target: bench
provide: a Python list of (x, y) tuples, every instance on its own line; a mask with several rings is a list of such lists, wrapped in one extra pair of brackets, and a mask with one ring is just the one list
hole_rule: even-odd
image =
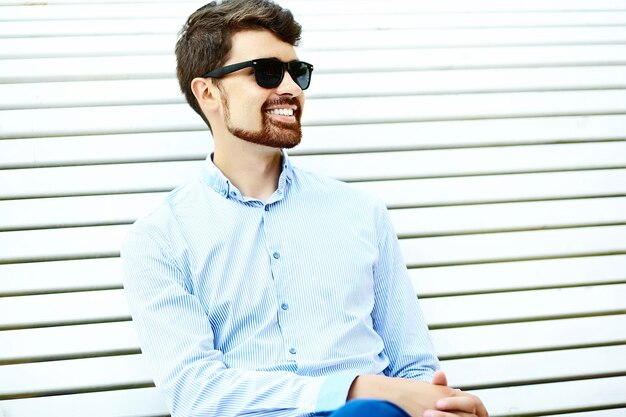
[[(297, 165), (348, 182), (385, 200), (437, 350), (451, 384), (481, 396), (493, 416), (626, 417), (626, 4), (623, 0), (463, 1), (412, 2), (282, 0), (306, 29), (298, 56), (315, 64), (315, 79), (307, 95), (303, 144), (290, 153)], [(143, 360), (123, 291), (119, 253), (121, 241), (132, 222), (155, 206), (173, 188), (195, 176), (212, 145), (209, 133), (178, 92), (172, 51), (176, 33), (186, 16), (202, 3), (165, 1), (48, 1), (46, 5), (27, 5), (11, 0), (0, 0), (0, 417), (69, 416), (168, 416), (166, 405)]]

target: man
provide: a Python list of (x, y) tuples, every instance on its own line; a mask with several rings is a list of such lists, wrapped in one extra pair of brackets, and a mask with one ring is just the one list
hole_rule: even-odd
[(233, 0), (205, 5), (190, 16), (176, 46), (178, 80), (190, 105), (207, 123), (216, 143), (200, 179), (174, 191), (158, 209), (135, 224), (124, 246), (125, 288), (144, 354), (152, 368), (156, 384), (166, 393), (173, 416), (307, 416), (311, 415), (356, 416), (487, 416), (483, 404), (475, 397), (447, 387), (433, 350), (384, 204), (342, 183), (295, 168), (284, 151), (301, 142), (300, 120), (304, 106), (304, 91), (310, 84), (313, 65), (299, 61), (294, 48), (302, 31), (290, 12), (267, 0)]

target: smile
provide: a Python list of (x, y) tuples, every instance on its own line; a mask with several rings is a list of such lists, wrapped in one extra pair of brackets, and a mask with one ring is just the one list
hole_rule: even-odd
[(277, 109), (272, 109), (267, 111), (268, 114), (283, 116), (292, 116), (294, 115), (294, 111), (293, 109), (281, 108), (275, 108)]

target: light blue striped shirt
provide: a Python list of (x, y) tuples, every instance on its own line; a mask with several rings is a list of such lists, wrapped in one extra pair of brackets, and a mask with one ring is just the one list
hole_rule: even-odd
[(144, 355), (152, 369), (155, 383), (164, 390), (173, 416), (307, 416), (332, 411), (345, 403), (348, 389), (357, 374), (375, 374), (429, 380), (438, 365), (386, 208), (381, 202), (344, 183), (297, 169), (285, 154), (277, 190), (266, 203), (246, 197), (208, 160), (199, 179), (175, 190), (152, 214), (136, 222), (125, 241), (122, 254), (127, 298)]

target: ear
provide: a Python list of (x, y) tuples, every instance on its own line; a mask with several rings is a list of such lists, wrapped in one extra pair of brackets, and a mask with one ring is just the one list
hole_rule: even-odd
[(198, 77), (193, 79), (191, 83), (191, 89), (200, 106), (207, 111), (215, 111), (219, 107), (220, 99), (219, 90), (213, 83), (211, 79)]

